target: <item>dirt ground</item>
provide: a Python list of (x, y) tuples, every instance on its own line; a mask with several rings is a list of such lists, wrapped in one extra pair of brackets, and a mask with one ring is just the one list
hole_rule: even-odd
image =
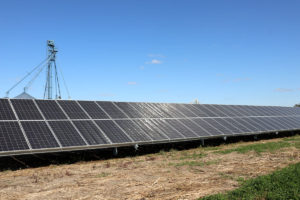
[[(238, 187), (241, 179), (246, 179), (269, 173), (275, 170), (300, 161), (300, 149), (293, 147), (284, 148), (272, 153), (266, 152), (259, 155), (254, 152), (249, 152), (244, 154), (235, 152), (224, 154), (214, 153), (215, 148), (197, 148), (188, 150), (164, 152), (127, 158), (82, 162), (74, 164), (56, 165), (45, 167), (0, 172), (0, 199), (44, 200), (53, 199), (80, 199), (85, 200), (92, 199), (115, 200), (146, 200), (167, 199), (188, 200), (195, 199), (210, 194), (227, 191)], [(221, 146), (218, 150), (256, 143), (266, 143), (282, 140), (280, 139), (273, 139), (254, 142), (246, 142)]]

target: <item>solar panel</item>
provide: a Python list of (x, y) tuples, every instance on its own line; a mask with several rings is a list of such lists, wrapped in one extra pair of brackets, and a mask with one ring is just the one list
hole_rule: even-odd
[(169, 105), (173, 107), (183, 114), (181, 117), (183, 116), (184, 117), (199, 117), (193, 112), (194, 111), (189, 108), (191, 107), (189, 107), (185, 104), (171, 104)]
[(246, 125), (239, 123), (236, 119), (238, 118), (223, 118), (223, 120), (235, 127), (240, 130), (242, 131), (239, 133), (248, 133), (252, 132), (252, 129), (247, 127)]
[(65, 115), (56, 102), (57, 101), (49, 100), (35, 100), (38, 106), (46, 119), (50, 120), (53, 119), (67, 119), (66, 115)]
[(175, 127), (170, 126), (165, 120), (161, 119), (154, 119), (152, 120), (153, 124), (154, 124), (166, 135), (171, 139), (175, 139), (184, 138), (184, 137), (180, 132), (175, 129)]
[(202, 137), (211, 136), (208, 131), (204, 129), (201, 125), (202, 124), (196, 124), (198, 123), (194, 122), (190, 119), (180, 119), (178, 120), (188, 128), (192, 130), (192, 131), (198, 135), (198, 137)]
[(62, 108), (69, 117), (71, 119), (87, 119), (89, 118), (86, 114), (77, 103), (76, 101), (70, 101), (60, 100), (58, 101), (57, 101)]
[(106, 102), (102, 101), (101, 103), (100, 101), (96, 103), (112, 118), (115, 119), (128, 118), (124, 112), (123, 112), (111, 102)]
[(109, 119), (109, 117), (95, 102), (89, 101), (78, 101), (78, 102), (84, 109), (89, 115), (92, 119)]
[(153, 123), (151, 119), (141, 119), (137, 120), (134, 120), (137, 125), (154, 141), (160, 141), (169, 140), (169, 139), (165, 134), (161, 132), (157, 125)]
[(47, 125), (44, 121), (24, 121), (20, 123), (22, 124), (22, 126), (33, 149), (48, 148), (60, 147)]
[(0, 120), (16, 120), (16, 118), (9, 103), (8, 99), (0, 99)]
[(39, 111), (32, 100), (26, 99), (11, 99), (11, 101), (16, 112), (20, 120), (41, 120), (43, 119)]
[(213, 125), (209, 123), (212, 121), (210, 119), (212, 118), (205, 118), (201, 119), (199, 118), (197, 119), (192, 119), (196, 124), (200, 126), (207, 131), (210, 135), (215, 136), (219, 135), (223, 135), (223, 132), (221, 131), (223, 127), (222, 127), (218, 124)]
[(152, 139), (146, 134), (145, 133), (134, 121), (128, 120), (115, 120), (116, 123), (135, 141), (148, 141)]
[(88, 121), (87, 120), (83, 121), (73, 121), (74, 124), (77, 128), (83, 137), (85, 138), (89, 145), (106, 144), (110, 143), (109, 142), (104, 135), (97, 127), (92, 121)]
[(148, 107), (146, 103), (130, 103), (130, 107), (131, 106), (137, 110), (142, 116), (141, 118), (156, 118), (157, 116), (153, 111), (153, 110)]
[(49, 123), (52, 129), (63, 147), (75, 146), (79, 146), (86, 145), (86, 144), (82, 138), (73, 126), (70, 121), (49, 121)]
[(131, 106), (131, 104), (126, 102), (116, 102), (115, 105), (117, 105), (124, 113), (131, 118), (142, 118), (144, 117), (138, 110)]
[(29, 149), (29, 148), (25, 139), (24, 135), (23, 135), (19, 125), (17, 122), (0, 122), (0, 151), (15, 151)]
[(187, 138), (196, 138), (197, 136), (197, 134), (192, 131), (192, 130), (187, 127), (182, 123), (179, 120), (175, 119), (165, 119), (166, 123), (167, 122), (179, 132)]
[(222, 118), (213, 118), (215, 119), (211, 118), (216, 122), (214, 123), (213, 121), (209, 124), (215, 124), (217, 123), (221, 126), (224, 128), (221, 128), (223, 134), (235, 134), (242, 133), (242, 131), (227, 121)]
[(100, 128), (113, 143), (124, 143), (133, 142), (124, 132), (121, 128), (116, 125), (113, 121), (107, 120), (95, 120), (95, 121)]
[(7, 155), (15, 155), (29, 153), (49, 152), (123, 146), (138, 144), (146, 144), (165, 143), (179, 141), (187, 141), (197, 139), (241, 135), (259, 134), (272, 132), (300, 130), (300, 108), (265, 106), (218, 105), (208, 104), (129, 103), (127, 102), (87, 101), (47, 100), (10, 99), (0, 99), (0, 156)]

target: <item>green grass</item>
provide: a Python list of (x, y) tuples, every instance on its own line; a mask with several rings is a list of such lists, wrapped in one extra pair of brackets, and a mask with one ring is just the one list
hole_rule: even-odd
[(223, 194), (218, 194), (198, 199), (201, 200), (300, 200), (300, 163), (297, 163), (286, 168), (276, 171), (269, 175), (262, 176), (252, 179), (243, 182), (240, 188)]
[(266, 152), (273, 152), (279, 149), (292, 146), (292, 143), (291, 143), (284, 141), (281, 141), (277, 142), (272, 142), (253, 144), (247, 145), (234, 148), (230, 149), (223, 150), (217, 151), (214, 153), (227, 154), (232, 152), (245, 153), (246, 153), (250, 151), (253, 151), (259, 154), (259, 153)]
[(208, 154), (206, 154), (202, 152), (196, 153), (198, 152), (194, 152), (191, 154), (184, 152), (186, 153), (182, 153), (179, 159), (181, 160), (190, 159), (199, 159), (204, 157)]

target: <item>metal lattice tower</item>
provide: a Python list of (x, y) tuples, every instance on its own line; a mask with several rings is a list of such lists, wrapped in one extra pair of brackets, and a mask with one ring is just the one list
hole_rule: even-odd
[(57, 73), (56, 62), (56, 53), (58, 52), (56, 48), (53, 40), (47, 40), (47, 47), (48, 61), (46, 73), (46, 82), (44, 94), (44, 99), (52, 99), (53, 89), (53, 72), (55, 78), (54, 80), (56, 92), (56, 99), (60, 99), (61, 97), (60, 90)]

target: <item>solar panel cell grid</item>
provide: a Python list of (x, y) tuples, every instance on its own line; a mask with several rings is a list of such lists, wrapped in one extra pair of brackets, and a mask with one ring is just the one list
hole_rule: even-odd
[(43, 120), (43, 119), (39, 111), (35, 105), (33, 101), (34, 100), (21, 99), (15, 100), (17, 99), (11, 99), (11, 101), (17, 114), (19, 119), (22, 120)]
[(28, 121), (24, 122), (21, 122), (23, 128), (31, 146), (34, 149), (48, 148), (52, 148), (59, 147), (59, 145), (55, 139), (47, 125), (44, 121)]
[(111, 118), (115, 119), (128, 118), (122, 111), (111, 102), (97, 102), (97, 103)]
[(261, 117), (257, 118), (253, 117), (253, 118), (250, 119), (255, 122), (258, 126), (262, 127), (261, 130), (263, 131), (276, 130), (276, 128), (269, 123), (269, 121), (262, 120), (265, 118)]
[(0, 151), (11, 151), (24, 150), (29, 149), (28, 145), (18, 123), (19, 122), (0, 122)]
[(202, 129), (201, 125), (193, 122), (192, 121), (191, 119), (180, 119), (178, 120), (190, 129), (194, 131), (193, 132), (197, 134), (199, 137), (203, 137), (210, 136), (209, 132), (207, 132), (203, 127)]
[(182, 116), (185, 117), (199, 117), (194, 113), (193, 113), (189, 106), (185, 104), (171, 104), (171, 106), (172, 106), (177, 109), (177, 110), (183, 114)]
[(50, 120), (53, 119), (67, 119), (67, 118), (61, 109), (57, 104), (55, 101), (51, 100), (35, 100), (38, 106), (46, 119)]
[(165, 121), (169, 123), (170, 125), (171, 126), (175, 128), (177, 130), (183, 135), (187, 138), (196, 138), (197, 136), (197, 134), (196, 134), (190, 129), (185, 126), (180, 121), (176, 119), (166, 119)]
[(85, 120), (86, 121), (73, 121), (74, 124), (81, 134), (85, 139), (88, 143), (90, 145), (107, 144), (109, 143), (105, 137), (93, 122)]
[(69, 121), (49, 121), (49, 123), (52, 129), (59, 140), (63, 147), (76, 146), (85, 146), (86, 144), (79, 134), (73, 126)]
[(152, 122), (152, 120), (148, 119), (141, 119), (137, 120), (134, 120), (137, 125), (154, 141), (158, 141), (167, 140), (170, 139), (160, 131), (157, 125)]
[(209, 134), (214, 136), (227, 134), (228, 132), (229, 131), (217, 123), (211, 118), (204, 118), (202, 119), (191, 119), (195, 122), (200, 126), (206, 130)]
[(143, 116), (142, 114), (128, 103), (124, 102), (116, 102), (115, 104), (124, 112), (131, 118), (142, 118)]
[(150, 141), (151, 139), (150, 137), (146, 135), (146, 134), (134, 121), (128, 120), (116, 120), (115, 122), (127, 133), (128, 136), (129, 134), (131, 138), (135, 141)]
[(57, 101), (65, 112), (69, 117), (71, 119), (87, 119), (89, 118), (86, 114), (80, 107), (77, 103), (76, 101), (68, 101), (61, 100)]
[(242, 133), (242, 131), (230, 123), (229, 123), (225, 120), (222, 118), (215, 118), (214, 120), (221, 125), (226, 128), (229, 132), (230, 133), (235, 134)]
[(109, 119), (109, 117), (95, 102), (89, 101), (78, 101), (78, 102), (89, 115), (92, 119)]
[(154, 114), (152, 110), (147, 107), (146, 103), (130, 103), (130, 105), (136, 109), (142, 116), (142, 118), (155, 118), (157, 115), (155, 113)]
[(208, 117), (218, 117), (218, 114), (215, 113), (210, 110), (206, 105), (202, 104), (194, 104), (195, 107), (199, 110), (200, 110), (201, 113), (203, 113)]
[(95, 120), (95, 121), (100, 128), (113, 143), (124, 143), (133, 142), (113, 121), (109, 120)]
[(175, 139), (184, 138), (184, 136), (175, 129), (175, 127), (170, 126), (165, 120), (159, 119), (153, 119), (152, 122), (158, 126), (161, 131), (171, 139)]
[(0, 120), (16, 120), (16, 118), (9, 103), (8, 99), (0, 99)]

